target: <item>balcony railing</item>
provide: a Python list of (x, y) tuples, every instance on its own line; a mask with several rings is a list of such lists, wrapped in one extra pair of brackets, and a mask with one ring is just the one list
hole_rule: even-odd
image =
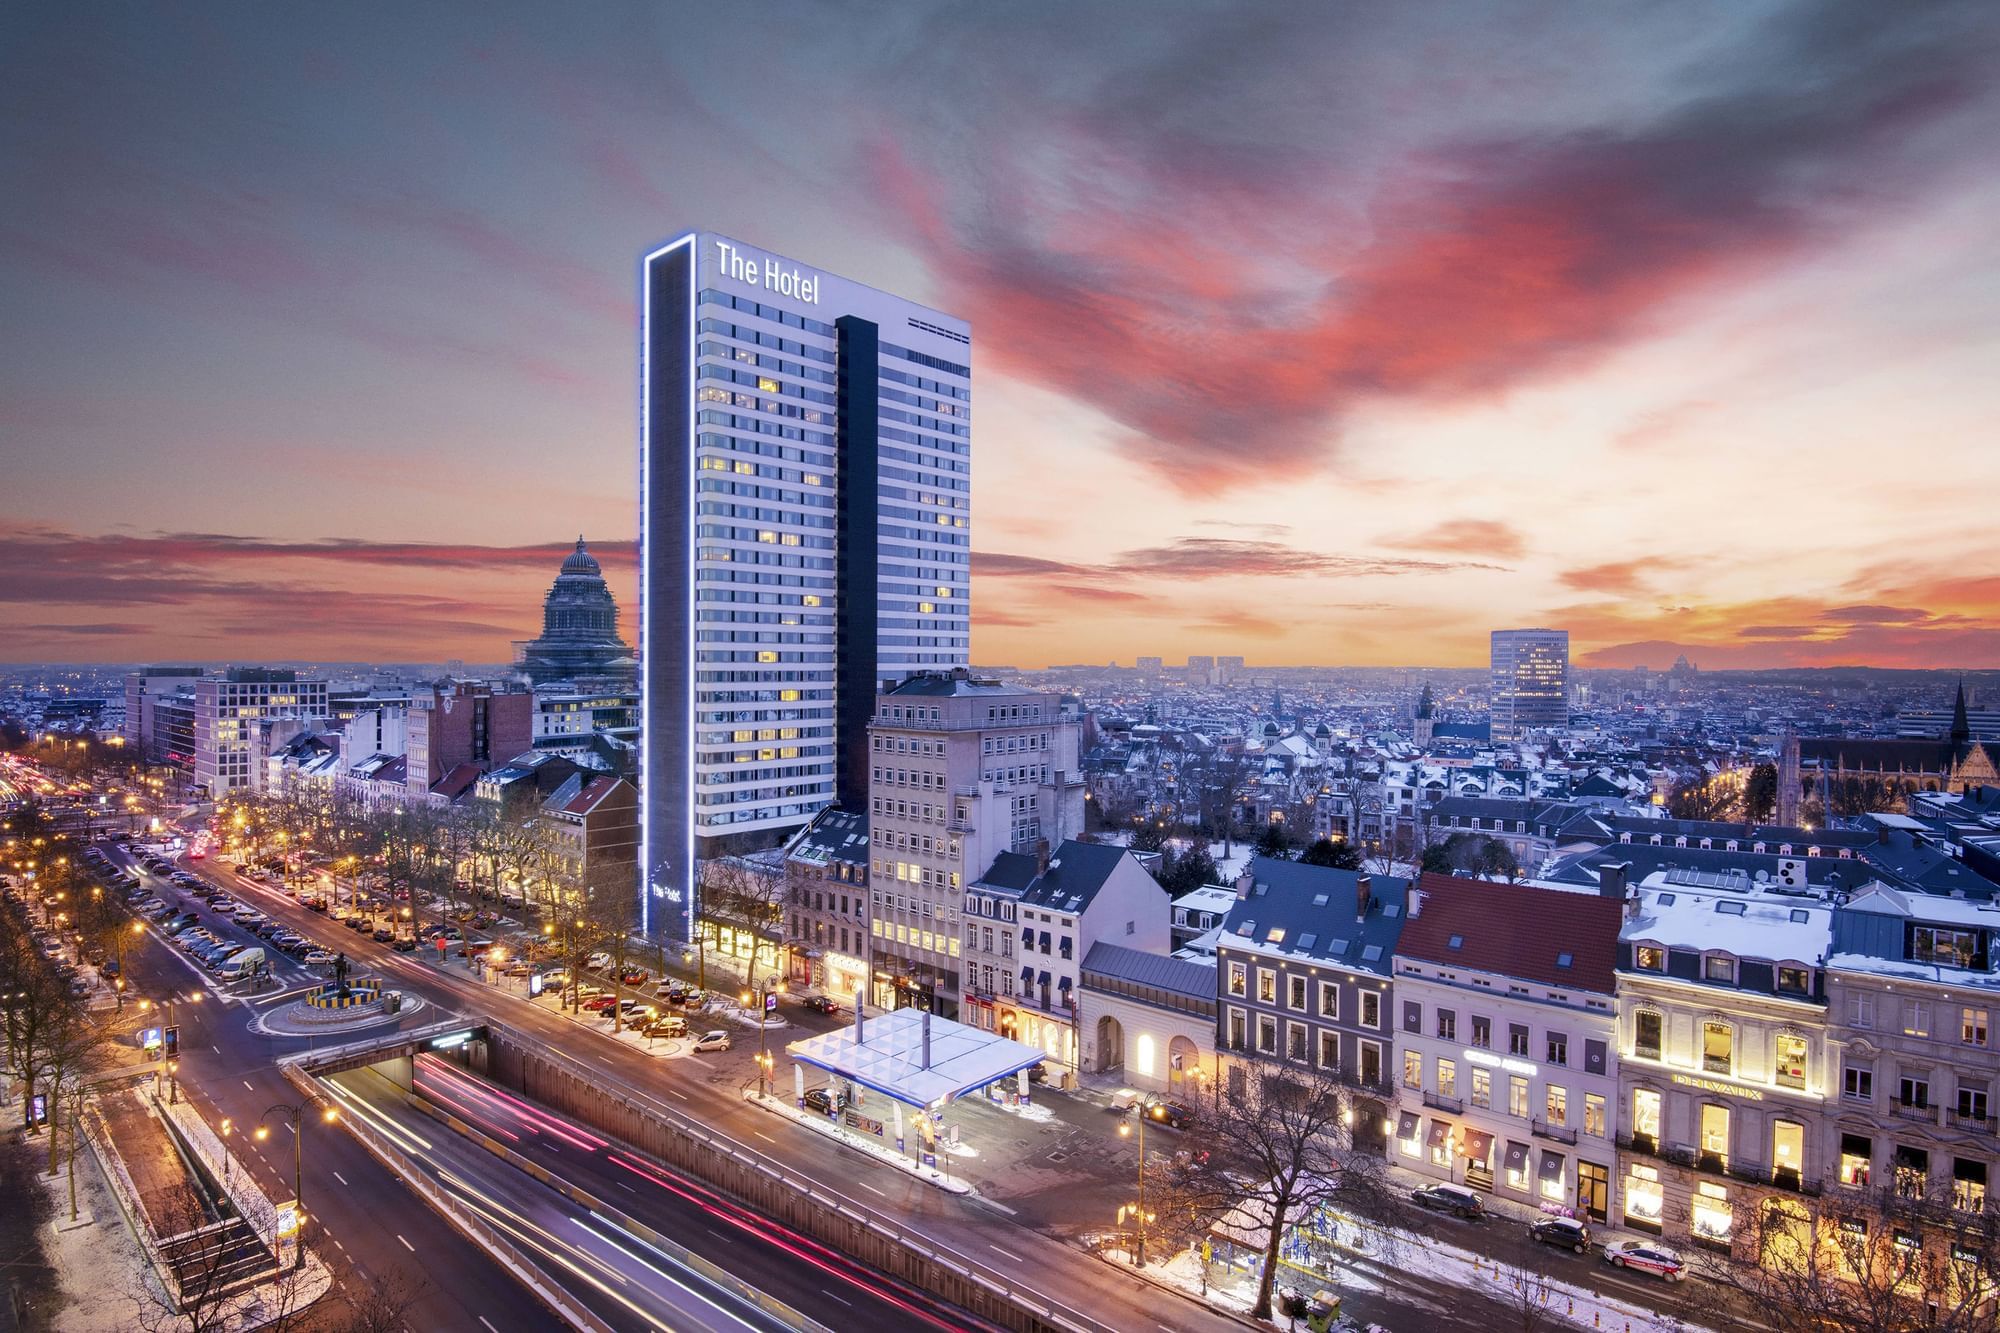
[[(1817, 1198), (1821, 1193), (1821, 1182), (1815, 1178), (1806, 1178), (1796, 1170), (1785, 1168), (1771, 1168), (1761, 1163), (1731, 1160), (1720, 1174), (1752, 1184), (1767, 1185)], [(1708, 1155), (1704, 1155), (1702, 1161), (1710, 1160)]]
[(1427, 1107), (1438, 1109), (1457, 1114), (1462, 1114), (1464, 1106), (1462, 1099), (1426, 1091), (1423, 1095), (1423, 1104)]
[(1932, 1105), (1895, 1100), (1890, 1103), (1890, 1110), (1895, 1117), (1937, 1125), (1939, 1119), (1939, 1108)]
[(1629, 1151), (1682, 1166), (1693, 1166), (1695, 1162), (1695, 1152), (1691, 1146), (1673, 1143), (1661, 1144), (1653, 1135), (1636, 1134), (1621, 1137), (1618, 1141), (1620, 1147)]
[(1535, 1118), (1531, 1123), (1531, 1133), (1536, 1136), (1572, 1145), (1579, 1142), (1579, 1132), (1576, 1128), (1560, 1126)]
[(1994, 1119), (1986, 1115), (1973, 1115), (1948, 1109), (1945, 1112), (1945, 1122), (1948, 1126), (1972, 1133), (1992, 1134), (1996, 1132)]

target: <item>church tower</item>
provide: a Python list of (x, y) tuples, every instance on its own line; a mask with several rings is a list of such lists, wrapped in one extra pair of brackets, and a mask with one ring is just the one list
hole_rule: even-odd
[(1433, 718), (1434, 704), (1427, 680), (1422, 686), (1415, 711), (1413, 727), (1413, 740), (1418, 747), (1426, 747), (1431, 743), (1433, 735)]

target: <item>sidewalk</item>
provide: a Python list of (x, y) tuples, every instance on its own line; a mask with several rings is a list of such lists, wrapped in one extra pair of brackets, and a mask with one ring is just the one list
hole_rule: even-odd
[[(908, 1152), (893, 1149), (887, 1140), (888, 1127), (883, 1125), (883, 1137), (876, 1137), (819, 1114), (803, 1110), (787, 1099), (745, 1088), (744, 1099), (876, 1160), (895, 1167), (939, 1189), (958, 1194), (973, 1193), (973, 1186), (961, 1176), (953, 1177), (947, 1170), (952, 1152), (948, 1146), (935, 1155), (945, 1168), (927, 1166)], [(917, 1130), (909, 1126), (906, 1138), (916, 1140)]]

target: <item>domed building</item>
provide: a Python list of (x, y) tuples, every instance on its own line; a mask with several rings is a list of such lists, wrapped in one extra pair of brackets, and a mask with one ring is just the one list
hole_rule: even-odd
[(545, 601), (542, 636), (518, 646), (517, 665), (535, 686), (557, 681), (618, 681), (630, 684), (636, 680), (636, 662), (631, 648), (618, 634), (618, 608), (604, 578), (599, 562), (587, 552), (583, 536), (579, 536), (574, 551), (566, 557)]

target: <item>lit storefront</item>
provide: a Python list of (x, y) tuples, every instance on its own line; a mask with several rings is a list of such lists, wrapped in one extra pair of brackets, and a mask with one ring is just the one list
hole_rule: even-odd
[(829, 995), (850, 1000), (857, 992), (866, 991), (869, 970), (866, 961), (829, 950), (820, 956), (820, 984)]

